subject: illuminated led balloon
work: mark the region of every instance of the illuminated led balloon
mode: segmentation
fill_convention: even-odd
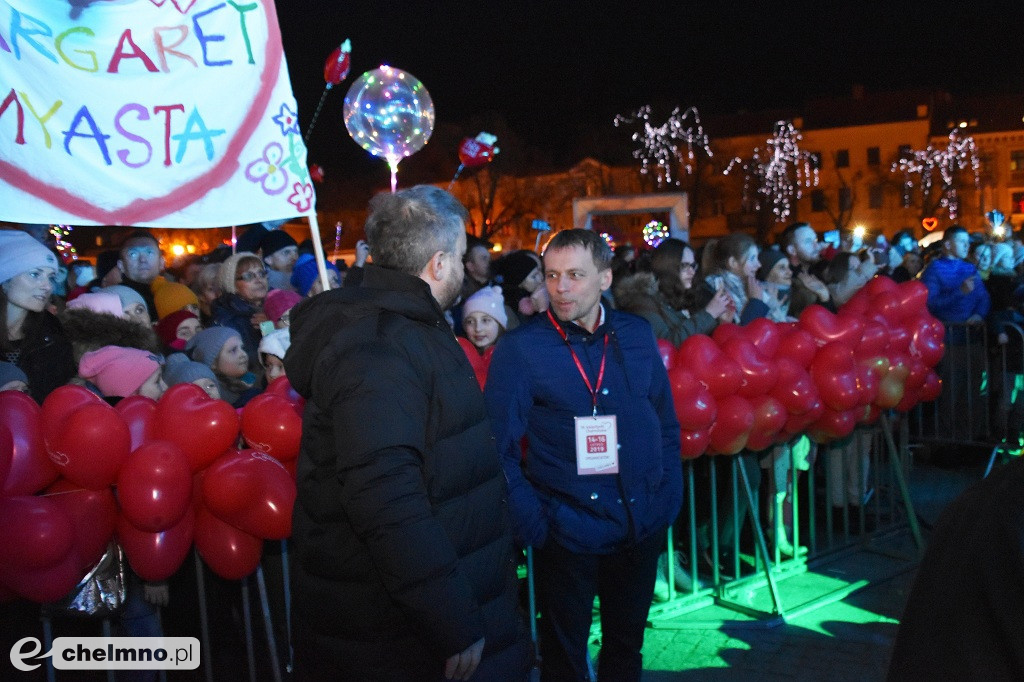
[[[433,130],[435,114],[431,97],[421,82],[407,72],[384,65],[377,69],[365,73],[353,82],[344,100],[344,119],[346,127],[353,140],[371,154],[387,161],[392,172],[392,192],[397,188],[397,166],[401,159],[415,153],[426,144]]]

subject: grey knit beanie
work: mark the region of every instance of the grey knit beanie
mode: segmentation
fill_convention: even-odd
[[[211,326],[201,331],[191,338],[186,345],[185,351],[190,354],[193,360],[212,369],[216,363],[218,357],[225,344],[233,337],[240,337],[239,333],[232,328],[220,326]]]
[[[190,360],[187,355],[180,353],[173,353],[167,359],[163,371],[163,377],[167,385],[171,386],[184,383],[191,383],[202,378],[206,378],[216,382],[216,377],[211,368],[204,364]]]

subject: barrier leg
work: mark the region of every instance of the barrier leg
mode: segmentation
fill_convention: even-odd
[[[883,413],[881,417],[888,451],[891,471],[896,481],[906,512],[912,534],[919,553],[923,552],[924,544],[917,518],[903,472],[902,464],[899,460],[899,454],[892,436],[891,424],[887,415]]]
[[[748,503],[757,551],[759,552],[763,563],[763,570],[768,584],[774,607],[774,612],[784,619],[785,615],[775,579],[773,570],[763,532],[758,516],[756,502],[745,467],[740,466],[739,471],[745,496]]]
[[[288,546],[288,540],[281,540],[282,575],[286,625],[287,631],[288,661],[286,666],[286,670],[289,674],[293,672],[294,666],[294,656],[292,642],[290,576]]]
[[[717,488],[717,469],[716,458],[707,458],[709,469],[711,517],[711,560],[713,579],[713,584],[718,586],[721,578],[719,563],[719,554],[720,552],[718,530],[718,511]]]
[[[52,650],[52,644],[53,640],[52,633],[52,623],[49,617],[42,616],[43,640],[43,652],[48,652]],[[55,682],[55,670],[53,664],[52,657],[47,656],[45,660],[45,666],[47,682]]]

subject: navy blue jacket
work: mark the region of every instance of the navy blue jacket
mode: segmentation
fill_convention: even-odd
[[[989,294],[974,265],[966,261],[953,258],[937,258],[929,264],[922,274],[921,279],[928,289],[928,308],[935,317],[946,323],[961,323],[976,314],[982,317],[987,316],[990,308]],[[974,278],[974,290],[969,294],[964,294],[961,290],[962,282],[968,278]]]
[[[619,473],[581,476],[576,471],[574,417],[592,415],[592,398],[562,338],[545,314],[504,336],[496,347],[489,370],[485,396],[509,488],[509,504],[518,541],[540,547],[550,537],[572,552],[603,554],[614,552],[666,529],[678,514],[682,499],[680,428],[675,414],[668,379],[649,324],[640,317],[606,308],[606,321],[592,334],[570,322],[562,325],[593,385],[597,379],[606,332],[608,336],[606,369],[598,400],[598,414],[616,416],[619,446]],[[521,462],[521,440],[524,434],[529,439],[525,462]]]

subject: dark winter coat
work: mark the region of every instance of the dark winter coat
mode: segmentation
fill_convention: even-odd
[[[656,338],[667,340],[674,346],[678,346],[690,336],[696,334],[710,334],[717,325],[717,321],[703,309],[689,316],[670,307],[658,290],[657,281],[652,273],[641,272],[623,277],[614,289],[616,308],[641,316],[649,322]]]
[[[517,607],[516,561],[505,500],[506,488],[479,387],[472,370],[426,284],[421,279],[368,264],[361,286],[331,290],[299,304],[291,313],[291,346],[284,361],[291,385],[306,398],[293,525],[293,622],[299,665],[344,679],[440,679],[444,660],[485,636],[484,660],[474,680],[524,680],[530,648]]]
[[[668,378],[650,327],[642,318],[606,308],[606,320],[593,334],[570,322],[562,325],[592,384],[598,376],[606,332],[608,336],[606,368],[598,398],[597,415],[615,415],[619,448],[619,474],[577,475],[574,417],[592,414],[593,400],[563,339],[545,315],[503,336],[498,342],[490,366],[485,394],[509,486],[509,498],[517,536],[522,543],[540,547],[552,536],[559,545],[575,553],[604,554],[616,552],[664,530],[675,519],[683,500],[679,424],[674,410]],[[520,441],[526,434],[529,447],[522,462]]]
[[[258,349],[262,336],[259,329],[253,326],[251,319],[258,311],[256,307],[246,301],[236,294],[225,293],[213,301],[211,308],[213,325],[228,327],[237,331],[241,335],[243,347],[248,355],[248,363],[249,371],[257,373],[262,371],[258,355]]]
[[[71,344],[56,317],[47,311],[43,311],[37,327],[20,342],[20,357],[16,364],[27,375],[30,394],[40,404],[50,392],[66,383],[77,374],[77,366],[74,359]]]

